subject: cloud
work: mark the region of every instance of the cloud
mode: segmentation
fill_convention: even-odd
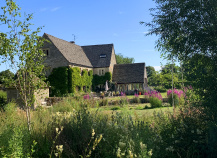
[[[155,71],[159,71],[163,68],[160,66],[153,66],[155,69]]]
[[[54,9],[53,7],[50,11],[54,12],[60,9],[62,7],[55,7]]]

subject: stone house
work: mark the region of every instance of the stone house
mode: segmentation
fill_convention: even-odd
[[[113,73],[112,81],[116,83],[116,89],[125,91],[130,90],[138,86],[143,89],[147,86],[147,77],[145,63],[127,64],[116,64],[115,52],[113,44],[106,44],[96,45],[82,46],[76,45],[73,41],[71,42],[66,41],[53,36],[46,33],[45,32],[43,36],[47,41],[44,43],[43,50],[46,55],[46,58],[44,62],[47,69],[46,74],[48,77],[54,68],[67,66],[72,67],[76,66],[80,68],[81,70],[85,69],[89,71],[89,70],[93,70],[93,75],[97,75],[101,76],[110,71],[112,75]]]

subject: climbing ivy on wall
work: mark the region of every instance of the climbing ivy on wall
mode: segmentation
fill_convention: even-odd
[[[69,86],[70,88],[69,93],[74,93],[76,91],[76,87],[77,88],[81,90],[83,90],[83,87],[86,87],[86,91],[90,91],[90,89],[92,85],[93,72],[91,69],[89,72],[86,70],[85,69],[81,72],[80,68],[76,67],[72,67],[74,68],[69,68],[69,81],[70,79],[69,84],[70,82]]]
[[[65,94],[69,93],[73,93],[76,91],[76,87],[77,89],[82,91],[84,86],[86,91],[90,91],[90,89],[92,85],[93,76],[93,72],[91,69],[89,72],[86,70],[84,70],[81,72],[80,68],[76,67],[61,67],[53,69],[53,70],[50,76],[48,77],[48,81],[49,81],[52,88],[51,89],[51,96],[62,96]]]
[[[62,96],[63,94],[67,94],[68,92],[68,68],[66,67],[60,67],[58,68],[54,68],[51,74],[48,78],[48,80],[51,86],[51,96]]]
[[[96,86],[102,84],[104,85],[107,80],[110,81],[111,81],[112,77],[112,74],[110,72],[106,72],[104,76],[94,75],[93,76],[92,86],[94,91],[96,87]]]

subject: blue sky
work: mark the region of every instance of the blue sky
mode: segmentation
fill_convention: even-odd
[[[44,26],[40,35],[43,35],[44,32],[65,40],[70,41],[74,40],[75,35],[75,43],[79,45],[85,45],[106,44],[113,43],[114,45],[116,54],[120,53],[128,57],[133,57],[136,63],[141,62],[145,62],[147,66],[153,66],[156,68],[161,66],[161,63],[165,64],[167,61],[160,58],[160,53],[155,48],[155,41],[158,39],[154,36],[145,36],[145,34],[149,29],[143,25],[140,25],[139,21],[151,21],[149,9],[155,6],[155,3],[151,0],[16,0],[17,4],[21,7],[23,12],[28,13],[33,13],[34,17],[32,21],[34,25],[33,29],[39,26]],[[8,68],[8,66],[2,65],[0,67],[0,71]],[[3,4],[3,0],[1,0],[0,5],[1,7]],[[0,31],[4,30],[2,26],[0,26]]]

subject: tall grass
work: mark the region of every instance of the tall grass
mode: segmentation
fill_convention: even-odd
[[[18,109],[14,104],[7,104],[5,111],[0,113],[0,157],[55,157],[55,153],[65,157],[97,157],[101,158],[114,157],[201,157],[207,157],[209,147],[206,142],[207,137],[206,122],[203,118],[204,117],[203,108],[189,108],[181,109],[175,115],[165,112],[156,112],[151,119],[135,119],[131,118],[132,112],[125,110],[106,115],[97,110],[90,110],[90,102],[68,98],[48,109],[39,108],[38,110],[32,112],[32,129],[30,133],[27,129],[25,115],[23,111]],[[61,153],[59,152],[61,148]]]

